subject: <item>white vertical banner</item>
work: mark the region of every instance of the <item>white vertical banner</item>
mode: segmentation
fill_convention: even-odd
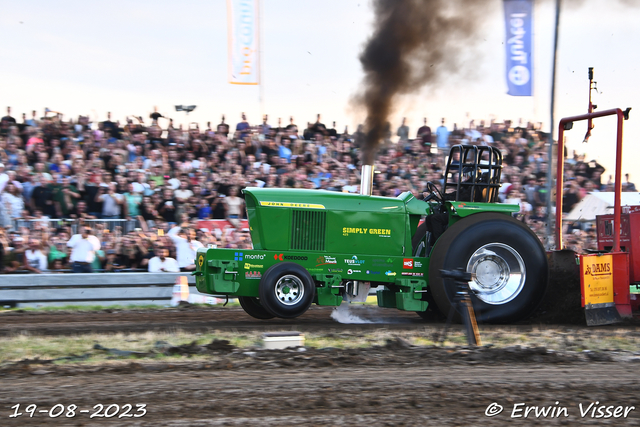
[[[259,28],[259,0],[227,0],[228,26],[228,66],[229,84],[256,85],[260,83],[259,74],[260,61]]]

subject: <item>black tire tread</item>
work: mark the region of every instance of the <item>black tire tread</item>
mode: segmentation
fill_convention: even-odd
[[[238,299],[240,304],[246,313],[252,317],[262,320],[267,320],[276,317],[268,311],[260,304],[259,300],[255,297],[251,297],[239,296]]]
[[[441,313],[449,313],[452,304],[453,284],[440,278],[440,269],[450,269],[458,267],[466,267],[466,260],[458,261],[461,255],[451,253],[461,246],[471,247],[474,243],[473,238],[481,239],[478,233],[488,234],[486,227],[493,227],[497,235],[511,232],[512,236],[506,239],[515,239],[514,245],[526,243],[524,252],[529,252],[528,256],[521,255],[527,266],[527,280],[525,287],[515,299],[505,304],[498,306],[492,306],[481,301],[472,294],[471,297],[478,322],[497,323],[517,322],[531,315],[541,302],[545,294],[548,280],[547,273],[548,269],[546,254],[542,245],[536,235],[524,224],[510,216],[494,212],[486,212],[472,215],[453,224],[439,239],[432,251],[430,262],[429,285],[434,299]],[[458,312],[455,320],[460,321],[460,316]]]

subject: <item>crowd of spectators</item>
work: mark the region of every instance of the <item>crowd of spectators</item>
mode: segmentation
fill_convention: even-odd
[[[10,107],[0,122],[0,270],[6,273],[26,270],[34,273],[64,271],[171,271],[192,269],[197,247],[251,248],[249,230],[242,227],[245,212],[241,189],[248,186],[305,188],[358,193],[361,155],[365,137],[362,125],[352,132],[323,124],[320,115],[300,129],[291,116],[286,124],[271,125],[266,115],[259,124],[251,124],[244,113],[237,125],[226,124],[224,115],[220,124],[174,126],[172,120],[155,111],[148,117],[127,117],[125,122],[112,121],[110,113],[105,121],[91,122],[88,116],[67,119],[63,114],[45,109],[44,115],[23,113],[20,121],[13,117]],[[395,133],[390,125],[377,153],[373,195],[394,196],[409,190],[421,198],[428,181],[442,185],[445,156],[451,145],[462,143],[497,146],[504,157],[500,201],[522,206],[517,216],[544,240],[546,232],[547,174],[547,135],[532,123],[516,125],[510,121],[449,126],[442,118],[433,132],[425,119],[417,132],[412,132],[405,119]],[[575,154],[565,157],[567,182],[563,212],[567,212],[590,191],[611,191],[612,179],[604,180],[604,167]],[[567,244],[579,251],[595,247],[593,223],[566,224]],[[199,226],[199,221],[210,219],[228,220],[228,227],[211,229]],[[627,175],[624,190],[636,191]]]

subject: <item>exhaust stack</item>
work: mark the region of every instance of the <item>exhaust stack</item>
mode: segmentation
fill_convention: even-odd
[[[374,165],[363,165],[361,172],[361,184],[360,195],[367,195],[371,196],[372,194],[373,179],[374,173]]]

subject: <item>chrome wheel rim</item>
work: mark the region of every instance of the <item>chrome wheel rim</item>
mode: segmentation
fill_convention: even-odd
[[[476,250],[471,256],[467,265],[467,272],[473,273],[473,279],[469,284],[478,299],[488,304],[497,305],[508,303],[518,296],[522,290],[526,279],[526,269],[523,259],[515,249],[508,245],[500,243],[490,243]]]
[[[304,287],[302,281],[296,275],[283,275],[277,282],[274,289],[276,297],[281,304],[288,306],[294,305],[300,302],[304,295]]]

